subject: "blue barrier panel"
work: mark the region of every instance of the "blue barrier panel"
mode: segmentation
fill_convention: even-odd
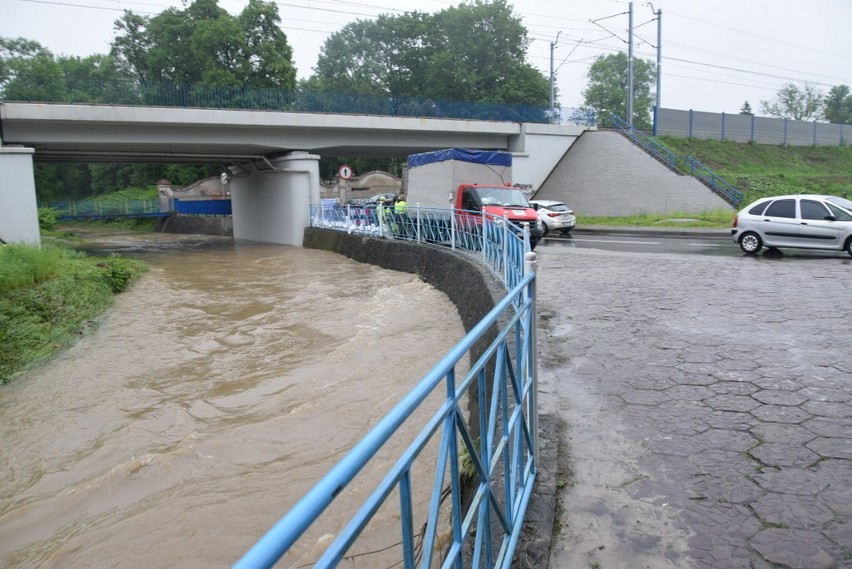
[[[232,215],[231,199],[205,200],[187,200],[173,199],[173,208],[176,213],[194,215]]]

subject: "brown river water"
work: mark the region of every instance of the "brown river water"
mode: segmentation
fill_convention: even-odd
[[[100,248],[144,258],[151,268],[77,344],[46,365],[0,388],[0,567],[228,567],[258,539],[464,335],[461,321],[448,298],[412,275],[357,263],[330,252],[256,243],[236,243],[228,239],[162,234],[115,234],[93,238]],[[292,566],[304,563],[311,555],[303,554]],[[317,544],[329,537],[318,533]]]

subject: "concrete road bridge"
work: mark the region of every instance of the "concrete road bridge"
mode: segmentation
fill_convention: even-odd
[[[588,126],[430,118],[244,110],[46,103],[0,102],[0,174],[4,183],[0,198],[0,240],[39,244],[33,162],[109,162],[220,163],[231,180],[234,238],[301,246],[309,203],[319,203],[319,180],[318,161],[320,157],[404,157],[412,153],[455,147],[501,150],[513,152],[513,182],[537,190],[570,147]]]

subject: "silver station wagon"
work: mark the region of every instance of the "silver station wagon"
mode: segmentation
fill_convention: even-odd
[[[831,250],[845,251],[852,257],[852,201],[836,196],[802,194],[770,197],[759,199],[740,211],[733,219],[732,238],[747,255],[757,253],[762,247]]]

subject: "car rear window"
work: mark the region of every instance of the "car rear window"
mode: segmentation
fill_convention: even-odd
[[[844,210],[829,203],[828,206],[837,221],[852,221],[852,216]]]
[[[767,206],[771,202],[762,202],[757,204],[747,211],[752,215],[761,215]]]
[[[548,206],[544,206],[551,211],[560,212],[565,212],[569,210],[569,209],[566,204],[559,203],[557,204],[553,204]]]
[[[796,218],[796,204],[795,199],[781,199],[773,201],[771,205],[766,210],[764,215],[773,217],[790,218]]]

